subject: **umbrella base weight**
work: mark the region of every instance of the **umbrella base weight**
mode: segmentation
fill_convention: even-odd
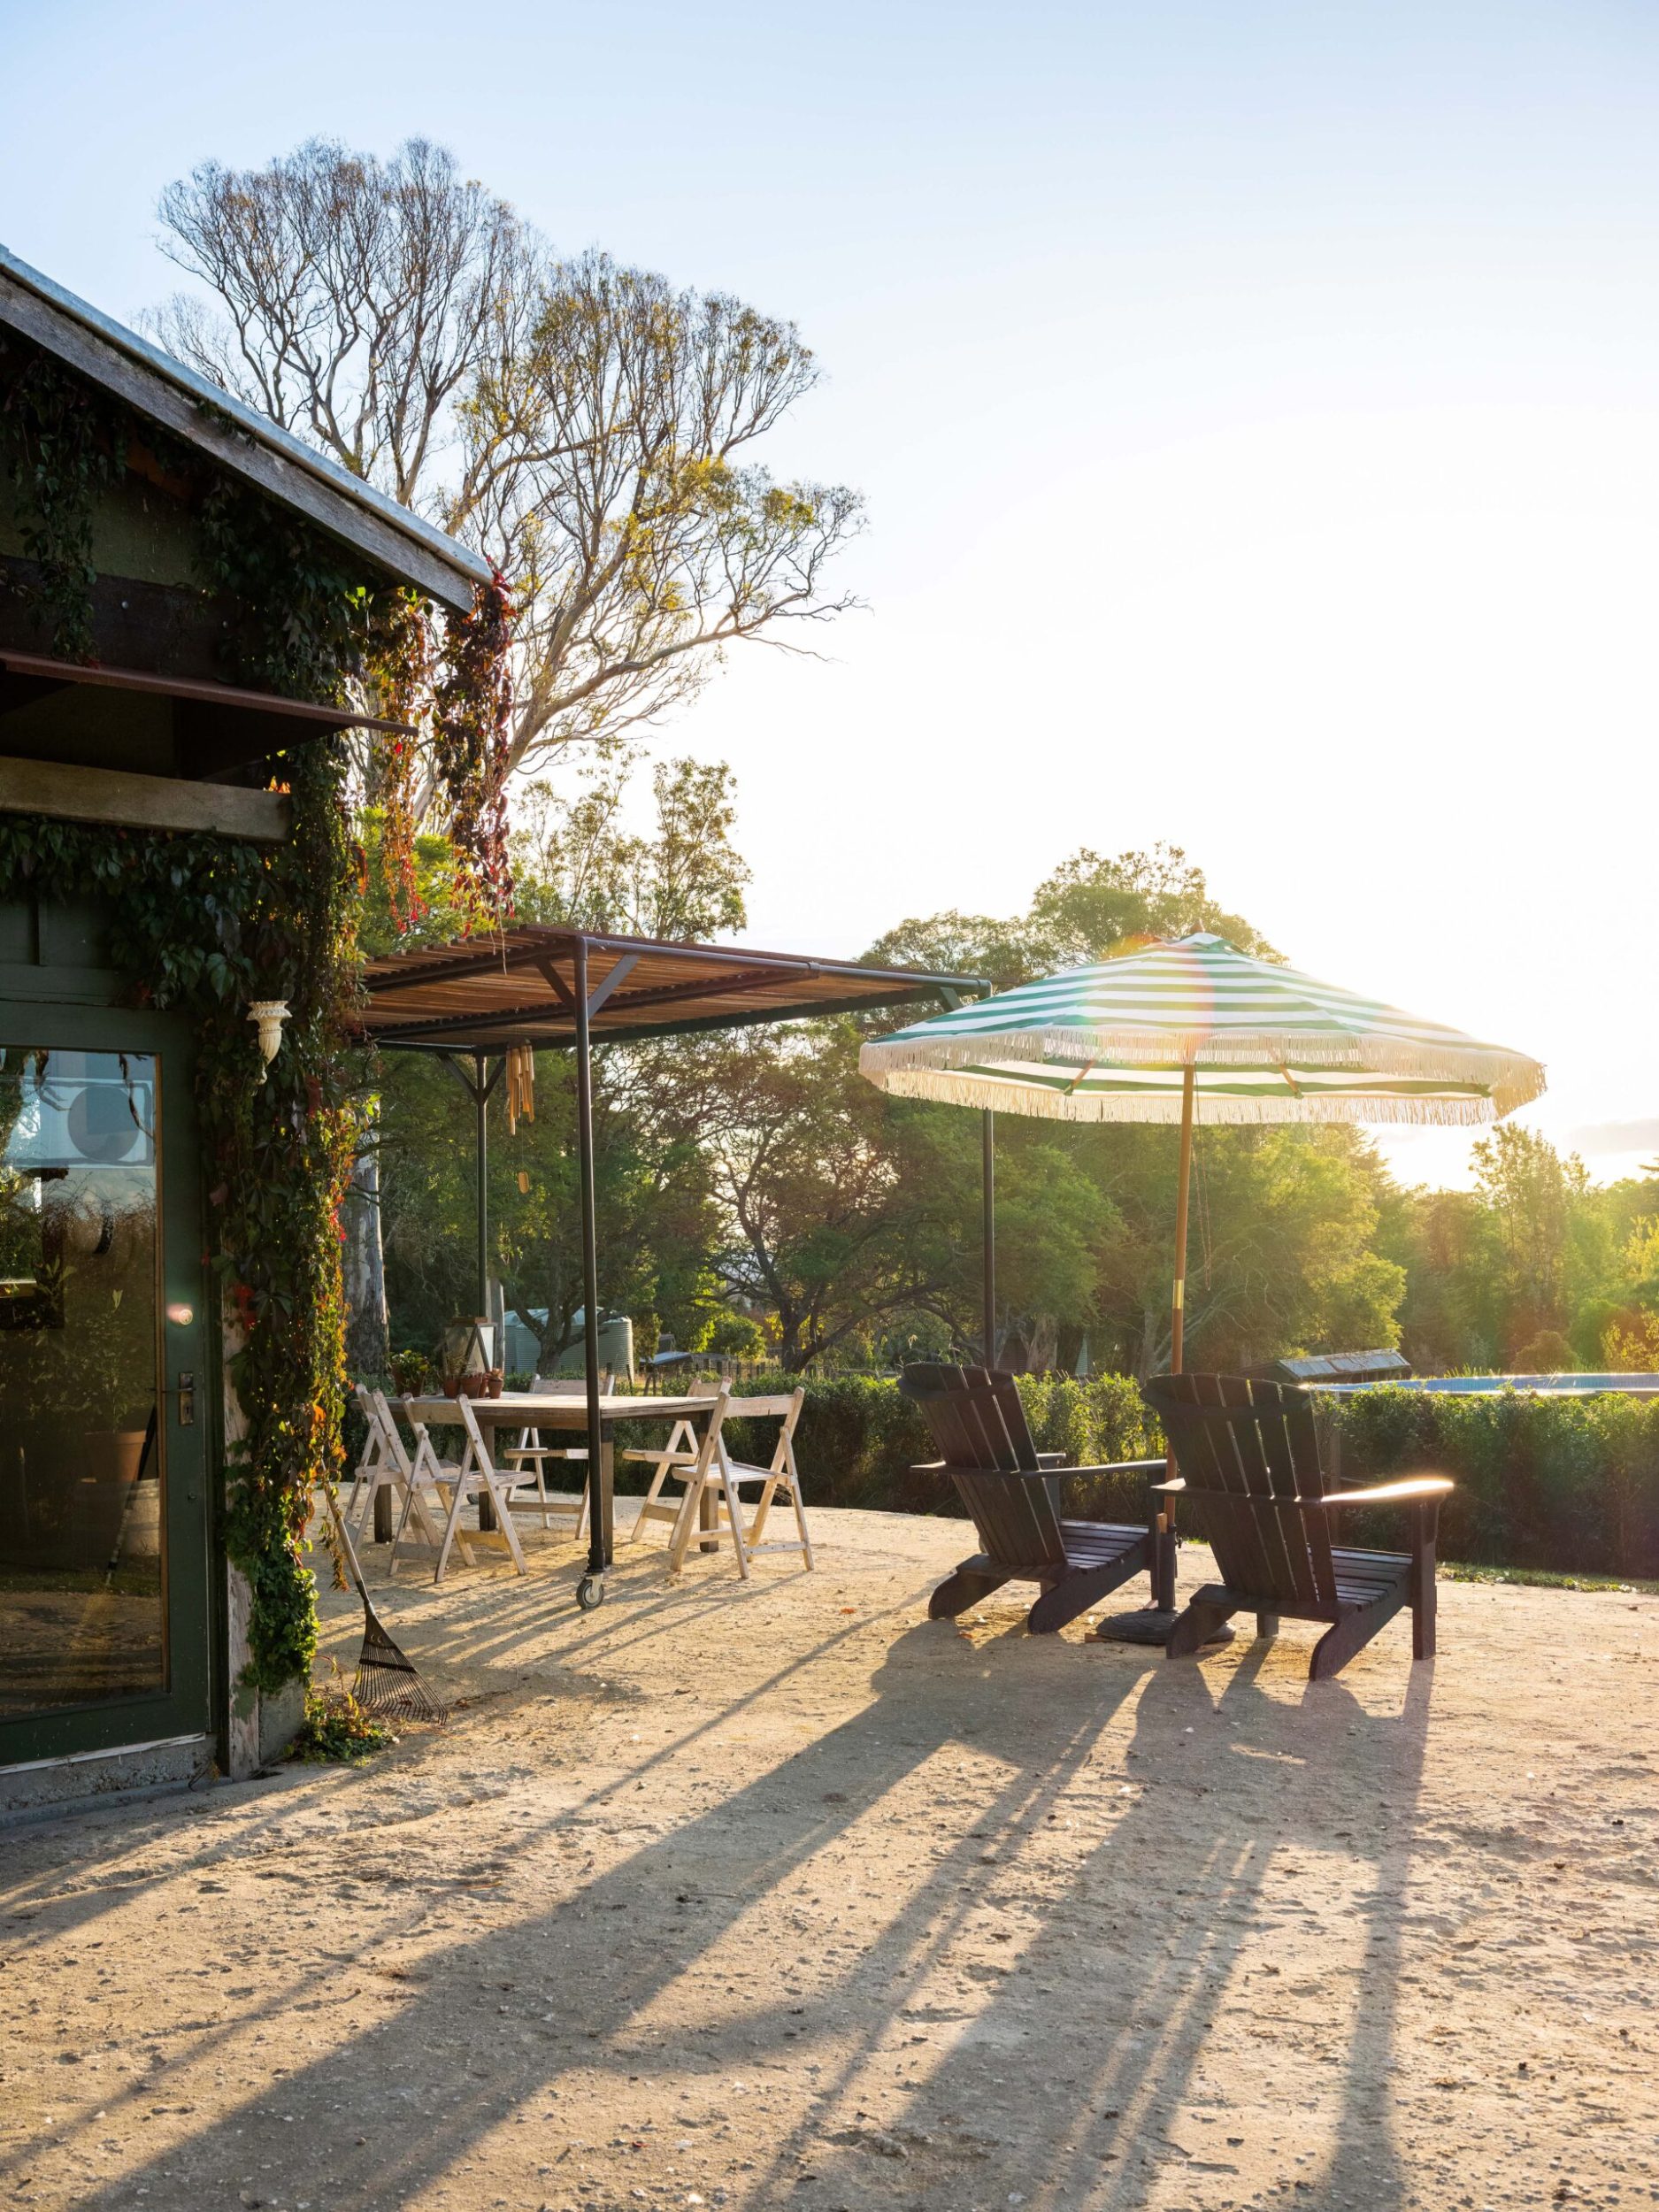
[[[1179,1616],[1175,1611],[1155,1608],[1144,1608],[1108,1617],[1088,1632],[1089,1640],[1162,1647],[1165,1647]],[[1233,1640],[1233,1630],[1225,1624],[1208,1642],[1206,1647],[1228,1643]]]

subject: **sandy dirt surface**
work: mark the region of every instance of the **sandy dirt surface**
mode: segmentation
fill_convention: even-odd
[[[359,1770],[287,1768],[272,1778],[0,1832],[0,2200],[45,2207],[634,2212],[634,2207],[1054,2208],[1625,2207],[1659,2198],[1659,1598],[1444,1584],[1440,1660],[1413,1669],[1403,1617],[1331,1685],[1306,1683],[1310,1628],[1177,1664],[1140,1648],[1025,1636],[1011,1597],[961,1627],[925,1621],[926,1594],[964,1547],[960,1524],[820,1512],[820,1571],[769,1560],[742,1590],[727,1559],[696,1560],[670,1590],[659,1548],[624,1548],[600,1612],[576,1611],[572,1548],[537,1548],[527,1581],[490,1566],[433,1588],[409,1569],[386,1600],[388,1623],[459,1713]],[[330,1596],[325,1649],[353,1661],[360,1614]]]

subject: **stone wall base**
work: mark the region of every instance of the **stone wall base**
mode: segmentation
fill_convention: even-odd
[[[185,1787],[209,1776],[214,1769],[214,1747],[208,1735],[193,1736],[0,1768],[0,1821],[80,1809],[111,1796]]]

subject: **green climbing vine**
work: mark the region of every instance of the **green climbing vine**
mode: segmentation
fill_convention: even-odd
[[[343,748],[326,740],[290,757],[295,833],[288,845],[265,848],[214,837],[104,830],[23,817],[0,818],[0,898],[90,896],[108,912],[112,958],[136,978],[141,1002],[192,1015],[196,1040],[196,1099],[212,1262],[220,1283],[234,1387],[246,1432],[227,1448],[226,1548],[252,1590],[247,1684],[268,1690],[309,1671],[316,1635],[313,1580],[301,1556],[311,1494],[339,1468],[344,1386],[339,1213],[358,1131],[346,1024],[356,973],[357,864],[342,802]],[[265,1083],[246,1005],[259,997],[287,997],[292,1014]]]
[[[26,553],[36,566],[37,575],[24,589],[50,621],[53,651],[61,658],[88,660],[93,652],[93,520],[97,491],[117,479],[120,411],[118,403],[42,352],[14,339],[0,339],[0,433]]]
[[[448,809],[469,912],[495,915],[508,900],[503,836],[511,611],[498,579],[468,617],[450,618],[440,651],[425,603],[405,587],[367,577],[349,549],[23,341],[0,339],[0,439],[31,575],[24,578],[61,657],[91,659],[96,649],[93,529],[98,495],[136,463],[167,477],[190,502],[199,585],[217,612],[227,679],[289,696],[343,704],[352,680],[369,687],[382,718],[410,729],[376,732],[357,759],[337,736],[301,744],[274,764],[292,797],[292,838],[276,848],[219,838],[82,827],[30,817],[0,817],[0,897],[91,895],[110,915],[112,954],[142,1002],[191,1014],[196,1031],[196,1096],[213,1263],[219,1278],[233,1386],[245,1432],[227,1441],[226,1548],[252,1591],[246,1686],[270,1690],[309,1671],[316,1638],[315,1590],[302,1555],[312,1492],[338,1471],[345,1382],[340,1211],[359,1135],[360,1080],[349,1022],[357,982],[357,920],[366,865],[350,829],[353,797],[378,796],[392,826],[382,864],[400,872],[394,909],[411,918],[417,778],[429,772]],[[253,999],[286,999],[291,1018],[265,1082],[245,1010]]]

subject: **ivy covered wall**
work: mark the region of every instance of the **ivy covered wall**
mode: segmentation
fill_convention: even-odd
[[[294,831],[286,844],[266,847],[213,835],[155,833],[0,813],[0,900],[95,901],[108,916],[110,950],[136,1002],[193,1018],[206,1221],[235,1404],[225,1471],[224,1548],[250,1587],[242,1689],[272,1691],[308,1672],[315,1641],[314,1589],[301,1543],[315,1486],[337,1472],[344,1382],[339,1212],[358,1134],[357,1093],[364,1074],[349,1037],[357,970],[356,922],[365,864],[352,836],[347,743],[325,735],[265,763],[259,777],[291,792]],[[15,336],[0,335],[0,620],[12,636],[25,624],[38,653],[123,664],[111,641],[148,641],[150,657],[125,663],[173,675],[197,673],[205,654],[223,680],[313,702],[343,704],[353,677],[407,695],[403,641],[425,626],[417,597],[303,519],[238,481],[103,390]],[[166,770],[155,700],[88,687],[70,694],[93,733],[127,740],[127,767]],[[285,999],[292,1011],[265,1081],[246,1010],[257,999]]]

